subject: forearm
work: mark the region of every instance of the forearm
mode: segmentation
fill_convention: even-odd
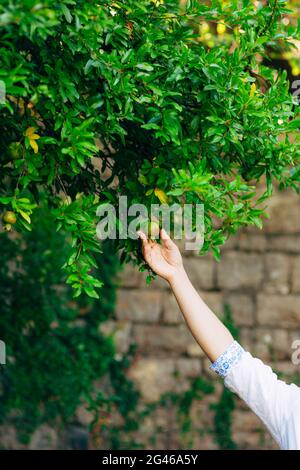
[[[169,280],[170,286],[175,296],[187,324],[193,336],[208,357],[213,362],[222,354],[233,341],[233,337],[229,331],[218,318],[209,308],[201,298],[190,281],[183,267],[178,273]]]
[[[299,429],[298,425],[300,413],[300,389],[294,384],[289,385],[278,379],[275,373],[261,361],[253,357],[236,342],[229,331],[203,301],[191,283],[183,268],[168,280],[188,326],[195,339],[213,363],[213,370],[225,379],[225,385],[240,397],[264,423],[282,449],[299,449],[300,444]]]

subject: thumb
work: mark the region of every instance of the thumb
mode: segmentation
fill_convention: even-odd
[[[149,243],[147,237],[143,231],[137,231],[137,235],[138,235],[142,243],[142,245],[145,249]]]
[[[146,241],[147,239],[147,238],[144,232],[140,230],[136,232],[138,233],[137,234],[142,241]]]

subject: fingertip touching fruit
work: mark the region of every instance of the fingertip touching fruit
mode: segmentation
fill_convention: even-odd
[[[154,239],[159,237],[160,228],[159,223],[157,220],[153,219],[144,219],[140,224],[140,228],[149,238]]]

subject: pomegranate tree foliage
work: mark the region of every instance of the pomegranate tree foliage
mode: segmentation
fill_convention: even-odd
[[[220,1],[188,1],[180,6],[177,1],[133,0],[111,2],[87,0],[13,0],[3,0],[0,6],[0,79],[6,85],[6,100],[0,105],[1,127],[0,156],[0,194],[1,212],[10,211],[18,215],[14,230],[32,230],[30,216],[42,199],[54,214],[58,229],[70,234],[70,251],[66,256],[64,268],[77,297],[83,291],[96,298],[102,282],[93,273],[97,267],[93,254],[101,248],[95,236],[96,209],[99,204],[109,202],[117,207],[119,195],[128,196],[128,203],[160,203],[204,203],[206,232],[203,253],[210,249],[219,257],[219,248],[239,227],[251,224],[261,226],[265,200],[271,195],[273,182],[278,181],[281,187],[292,187],[297,190],[299,182],[299,143],[291,136],[299,126],[298,107],[291,96],[286,76],[260,65],[266,47],[289,47],[300,31],[284,25],[281,20],[287,9],[284,1],[254,2],[244,0]],[[199,26],[205,22],[224,25],[231,39],[210,47],[199,39]],[[133,260],[143,269],[139,244],[135,239],[115,240],[114,247],[126,262]],[[262,178],[266,183],[266,191],[258,197],[258,184]]]

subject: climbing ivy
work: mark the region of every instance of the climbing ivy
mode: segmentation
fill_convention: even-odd
[[[99,331],[99,325],[108,318],[114,308],[115,292],[113,279],[119,265],[117,259],[108,247],[97,259],[102,268],[106,286],[101,302],[84,296],[77,301],[72,300],[71,288],[63,283],[62,259],[70,249],[68,238],[55,231],[55,221],[49,210],[44,208],[34,213],[35,230],[13,238],[6,233],[0,234],[0,244],[2,252],[0,270],[0,325],[1,337],[6,343],[7,360],[5,365],[0,366],[0,422],[11,420],[16,426],[22,439],[27,440],[34,429],[43,422],[50,422],[64,425],[74,419],[75,411],[80,403],[96,401],[101,408],[109,397],[95,397],[94,381],[113,370],[115,359],[115,351],[111,339],[104,337]]]

